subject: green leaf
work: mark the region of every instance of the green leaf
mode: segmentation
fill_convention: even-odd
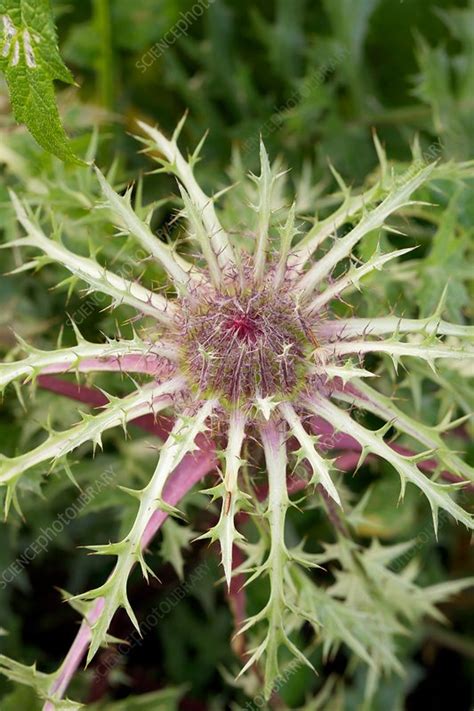
[[[20,123],[25,124],[33,136],[41,146],[63,160],[80,164],[84,163],[73,152],[68,138],[62,125],[55,99],[54,80],[60,80],[69,84],[74,83],[73,77],[63,62],[59,53],[50,2],[45,0],[0,0],[0,13],[2,20],[0,51],[0,69],[4,72],[9,89],[12,107],[16,120]]]
[[[42,703],[37,698],[33,689],[19,686],[17,688],[2,699],[2,707],[3,711],[16,711],[20,708],[29,709],[32,711],[40,711]]]
[[[445,311],[452,321],[463,322],[464,311],[470,300],[468,291],[460,275],[463,268],[470,258],[469,251],[472,240],[472,233],[459,224],[460,201],[461,191],[457,191],[451,198],[443,213],[437,230],[433,237],[429,254],[421,266],[421,278],[417,293],[421,316],[427,316],[432,313],[441,299],[444,290],[447,284],[447,290],[445,304]]]
[[[161,547],[161,554],[166,561],[172,565],[180,579],[184,580],[184,559],[182,550],[188,548],[191,541],[196,535],[188,526],[183,526],[179,524],[170,517],[165,522],[162,528],[163,539]]]
[[[17,684],[23,685],[35,690],[37,696],[44,701],[51,699],[49,692],[50,685],[54,679],[54,675],[44,673],[37,671],[35,664],[29,666],[21,664],[3,655],[0,655],[0,673],[7,677],[11,681]],[[55,701],[54,706],[55,711],[78,711],[82,705],[64,698],[64,700]],[[28,707],[33,711],[37,707],[29,705]],[[2,710],[4,707],[2,702]]]

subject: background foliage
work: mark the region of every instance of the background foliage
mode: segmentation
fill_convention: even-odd
[[[328,167],[329,160],[349,184],[360,184],[378,164],[371,130],[375,128],[391,159],[407,161],[417,135],[422,153],[449,161],[474,158],[474,1],[393,0],[254,0],[202,2],[203,12],[180,33],[177,22],[197,7],[193,0],[96,0],[92,2],[53,1],[61,52],[79,87],[59,86],[58,104],[75,154],[86,159],[96,153],[100,166],[113,166],[116,183],[137,178],[152,165],[136,153],[136,144],[127,134],[142,117],[170,132],[186,109],[190,112],[183,133],[183,144],[192,148],[209,128],[200,177],[204,185],[222,185],[227,171],[233,180],[244,170],[258,167],[258,133],[262,133],[271,156],[281,155],[313,212],[320,192],[336,187]],[[132,594],[140,617],[178,587],[183,564],[187,574],[203,563],[206,570],[198,586],[104,676],[91,668],[76,679],[78,695],[97,703],[93,709],[134,709],[133,702],[117,703],[130,693],[149,694],[138,708],[201,709],[245,708],[247,690],[230,685],[228,672],[238,668],[228,642],[233,623],[219,578],[217,559],[203,543],[184,548],[184,562],[167,543],[167,534],[154,545],[159,581],[146,588],[138,576]],[[2,651],[27,662],[37,659],[42,670],[54,669],[66,651],[77,622],[73,610],[60,604],[55,586],[72,591],[92,585],[103,578],[103,560],[87,557],[76,546],[101,540],[105,522],[116,530],[127,526],[129,500],[113,486],[96,497],[52,544],[0,593],[0,625],[10,633],[1,640]],[[409,234],[420,247],[416,255],[421,282],[410,283],[410,259],[396,281],[379,279],[370,297],[408,313],[431,314],[448,278],[447,315],[460,323],[472,317],[472,274],[469,267],[473,244],[474,184],[466,183],[440,191],[438,209],[411,214]],[[5,85],[0,96],[1,124],[0,156],[4,177],[0,189],[0,223],[7,237],[15,228],[6,195],[7,186],[48,197],[59,222],[69,223],[69,237],[78,251],[94,244],[107,260],[111,232],[104,215],[90,209],[99,192],[87,169],[63,163],[42,151],[25,131],[14,126]],[[474,652],[469,636],[473,593],[465,592],[443,610],[452,622],[449,627],[421,625],[400,641],[407,678],[388,678],[375,701],[377,709],[454,708],[465,711],[472,707],[469,668]],[[438,544],[432,534],[429,511],[413,495],[398,510],[396,477],[380,477],[384,464],[369,464],[349,485],[356,493],[372,481],[372,493],[358,533],[362,542],[376,536],[389,543],[417,539],[416,554],[422,559],[421,581],[426,584],[469,573],[468,535],[447,522],[441,526]],[[48,289],[57,282],[57,267],[47,266],[37,275],[24,273],[0,281],[0,347],[6,354],[14,343],[11,329],[45,348],[54,346],[64,320],[65,291]],[[363,672],[350,669],[343,651],[315,677],[301,667],[280,690],[282,707],[301,707],[331,679],[335,686],[330,701],[313,701],[304,708],[357,709],[362,699]],[[56,476],[43,485],[44,499],[26,497],[22,504],[26,522],[18,518],[2,528],[0,568],[4,569],[74,500],[75,492],[68,479]],[[47,419],[63,426],[75,417],[67,401],[39,390],[28,405],[28,419],[18,399],[8,393],[0,417],[1,450],[8,455],[38,438]],[[119,436],[108,436],[103,454],[85,458],[74,468],[83,485],[111,466],[117,481],[146,481],[154,456],[137,430],[125,445]],[[441,372],[447,386],[442,401],[432,395],[424,373],[407,384],[426,420],[434,421],[454,402],[472,413],[474,394],[461,374],[445,368]],[[72,292],[67,307],[89,339],[114,330],[115,321],[97,300],[83,298]],[[1,709],[37,708],[29,691],[0,681]],[[302,534],[310,541],[330,540],[331,532],[317,507],[306,514]],[[144,180],[143,205],[169,195],[174,185],[156,174]],[[153,227],[171,230],[172,208],[158,202]],[[144,265],[125,248],[119,263],[138,274]],[[125,617],[117,616],[112,633],[119,637],[131,633]],[[188,507],[197,530],[203,513],[191,496]],[[19,265],[17,257],[1,253],[2,272]],[[256,607],[263,592],[256,586],[250,589],[250,604]],[[65,327],[64,342],[71,342],[71,328]],[[291,524],[302,529],[301,517]]]

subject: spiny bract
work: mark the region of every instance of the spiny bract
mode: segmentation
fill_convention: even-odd
[[[209,493],[221,503],[219,522],[205,535],[220,542],[225,579],[231,583],[235,545],[247,556],[238,572],[268,576],[270,593],[266,606],[244,624],[241,632],[252,630],[255,645],[243,670],[264,659],[266,694],[279,672],[280,650],[284,645],[305,664],[306,659],[291,636],[307,620],[322,637],[326,655],[343,642],[372,668],[372,681],[384,669],[398,669],[392,638],[400,629],[399,615],[435,613],[433,605],[441,596],[462,588],[462,582],[438,591],[429,588],[421,594],[409,575],[399,579],[384,566],[401,551],[377,547],[364,551],[341,537],[337,556],[330,547],[321,555],[307,555],[301,545],[291,548],[285,538],[285,519],[290,502],[286,469],[293,457],[307,469],[306,487],[318,493],[337,515],[347,497],[321,435],[330,433],[335,445],[349,436],[362,460],[370,453],[387,461],[400,475],[402,497],[407,483],[415,484],[429,500],[436,529],[439,508],[470,528],[473,520],[454,499],[459,484],[443,483],[419,470],[420,454],[402,454],[385,439],[389,429],[404,433],[437,456],[439,464],[465,482],[474,480],[473,470],[444,444],[440,434],[454,423],[445,422],[437,428],[417,422],[365,380],[375,374],[363,368],[365,354],[387,354],[396,365],[407,356],[423,360],[434,368],[438,359],[473,359],[472,327],[442,321],[442,302],[433,317],[417,320],[390,315],[377,318],[336,318],[332,306],[371,272],[404,255],[409,248],[383,253],[378,247],[368,262],[357,261],[352,252],[365,236],[383,228],[391,214],[413,205],[412,194],[444,169],[417,159],[403,175],[391,173],[382,159],[382,177],[366,192],[354,195],[342,184],[343,202],[333,214],[301,234],[298,201],[286,208],[278,193],[282,174],[270,165],[263,144],[260,149],[261,170],[245,187],[249,202],[242,205],[242,222],[226,233],[212,199],[203,192],[192,174],[199,150],[187,162],[177,147],[180,125],[170,141],[156,129],[140,123],[146,146],[163,170],[177,177],[182,201],[180,216],[187,221],[190,239],[201,249],[195,259],[158,239],[133,208],[131,190],[120,196],[97,169],[105,204],[121,233],[133,236],[168,274],[167,296],[106,269],[93,259],[71,253],[59,239],[45,236],[38,216],[12,193],[11,197],[23,234],[11,245],[38,249],[46,256],[32,259],[25,268],[35,267],[45,258],[65,266],[75,278],[112,297],[113,305],[130,304],[146,322],[132,339],[90,344],[77,331],[78,345],[47,353],[23,344],[27,357],[0,366],[0,386],[53,373],[112,371],[147,375],[149,381],[124,398],[113,397],[98,415],[86,416],[70,430],[52,434],[33,451],[0,461],[0,483],[6,487],[5,513],[12,503],[19,509],[18,488],[26,471],[45,461],[64,462],[68,454],[87,441],[100,445],[102,432],[146,414],[175,409],[175,425],[160,450],[155,472],[144,490],[129,492],[139,500],[137,514],[129,532],[120,542],[92,548],[96,553],[116,556],[114,571],[102,586],[77,597],[90,603],[102,601],[92,624],[89,660],[104,642],[115,611],[122,605],[138,627],[127,596],[127,581],[137,561],[146,577],[151,572],[142,554],[148,523],[158,509],[176,513],[161,497],[169,476],[206,436],[216,443],[222,463],[221,481]],[[266,504],[242,480],[250,476],[246,460],[256,440],[262,443],[268,479]],[[335,557],[344,562],[333,591],[318,589],[305,570]],[[246,542],[234,523],[237,515],[252,508],[269,534],[257,544]],[[362,594],[361,567],[354,563],[357,556],[372,573],[375,586],[390,606],[376,608],[375,598]],[[56,704],[64,690],[54,674],[50,681],[36,684],[42,697]],[[354,407],[373,414],[387,424],[377,431],[369,430],[351,415]],[[22,676],[14,662],[3,660],[4,671]],[[256,218],[251,226],[245,223],[252,210]]]

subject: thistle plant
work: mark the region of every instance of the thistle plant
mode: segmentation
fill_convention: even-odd
[[[219,511],[214,525],[201,536],[219,544],[224,580],[230,589],[234,577],[248,585],[261,576],[268,581],[268,601],[237,630],[248,639],[248,650],[239,675],[261,667],[267,699],[290,652],[302,664],[311,665],[297,634],[308,622],[327,657],[344,644],[357,662],[368,665],[367,696],[372,695],[382,672],[401,671],[394,638],[425,613],[440,618],[436,603],[470,583],[462,580],[419,589],[413,564],[397,575],[389,565],[412,545],[364,547],[350,538],[351,525],[364,515],[364,501],[355,504],[344,482],[344,468],[358,469],[367,458],[381,458],[399,474],[401,508],[408,484],[420,491],[430,505],[435,533],[440,512],[472,529],[472,518],[457,499],[474,480],[474,469],[446,444],[445,433],[463,424],[453,407],[439,424],[420,421],[386,388],[414,367],[436,380],[438,364],[443,360],[465,374],[472,368],[474,327],[444,321],[444,297],[430,316],[412,319],[401,314],[340,311],[346,300],[391,268],[403,274],[404,259],[413,247],[384,251],[381,239],[368,259],[359,257],[359,246],[384,232],[400,235],[396,215],[430,207],[414,198],[427,184],[452,177],[453,165],[426,164],[415,149],[414,161],[403,173],[391,169],[377,140],[381,171],[366,191],[352,192],[337,173],[339,205],[322,219],[306,217],[319,190],[300,190],[292,204],[285,196],[286,174],[277,163],[272,166],[262,143],[260,147],[260,171],[230,188],[208,197],[196,181],[194,171],[203,143],[186,160],[177,146],[182,122],[169,140],[156,128],[140,123],[141,140],[160,170],[177,178],[180,206],[175,220],[186,225],[188,243],[167,244],[151,228],[152,211],[144,217],[131,188],[121,193],[95,168],[103,199],[92,210],[104,210],[120,234],[138,242],[167,275],[163,288],[127,279],[100,263],[94,251],[87,258],[69,250],[56,224],[52,235],[45,232],[46,205],[38,209],[11,192],[20,235],[5,246],[25,249],[31,258],[18,269],[35,269],[55,261],[70,271],[69,289],[79,283],[111,297],[111,309],[126,304],[134,310],[133,335],[125,340],[119,333],[101,343],[88,342],[75,326],[77,345],[46,352],[20,341],[23,358],[7,360],[0,368],[0,386],[25,385],[50,374],[85,374],[108,371],[129,375],[134,389],[123,398],[107,393],[107,404],[65,431],[53,431],[32,451],[0,459],[0,482],[5,489],[5,516],[13,506],[20,513],[23,482],[44,462],[74,478],[69,456],[84,443],[100,448],[104,432],[147,415],[172,417],[172,425],[159,451],[154,472],[144,489],[125,489],[137,502],[131,530],[119,541],[89,547],[94,554],[114,557],[114,569],[101,586],[69,598],[84,617],[81,647],[53,674],[47,675],[3,657],[2,670],[11,678],[35,687],[46,708],[78,708],[76,703],[60,700],[87,644],[89,663],[102,645],[112,642],[108,631],[117,609],[123,607],[138,630],[140,626],[128,593],[129,576],[137,563],[146,579],[154,574],[144,549],[164,516],[180,516],[177,496],[170,502],[165,488],[179,479],[184,492],[216,466],[218,474],[206,491]],[[291,497],[296,492],[323,507],[334,526],[334,542],[321,542],[321,553],[308,552],[303,542],[290,542],[284,528],[290,506],[305,504]],[[339,565],[330,585],[317,586],[312,570],[333,561]],[[349,450],[353,463],[346,468],[333,452]],[[456,178],[471,175],[471,165],[456,166]],[[381,423],[375,430],[363,423],[366,412]],[[258,536],[247,539],[243,530],[250,520]],[[412,450],[395,443],[395,435],[411,440]],[[255,482],[263,469],[266,480],[263,486]]]

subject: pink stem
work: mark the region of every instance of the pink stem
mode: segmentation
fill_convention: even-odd
[[[234,620],[234,628],[236,634],[242,626],[245,620],[246,612],[246,604],[245,575],[242,573],[238,573],[232,577],[230,588],[227,593],[229,603]],[[232,641],[232,647],[236,655],[242,658],[245,657],[245,636],[235,634]],[[235,569],[242,565],[245,559],[243,554],[238,546],[233,545],[232,568]]]
[[[192,487],[202,479],[217,466],[215,447],[203,434],[196,438],[196,445],[200,448],[197,452],[186,455],[169,479],[165,487],[163,497],[166,503],[175,506]],[[141,545],[145,550],[168,516],[166,512],[158,509],[150,518],[142,538]]]
[[[195,484],[203,478],[216,467],[217,462],[214,444],[204,437],[196,439],[197,444],[203,447],[196,452],[186,455],[170,477],[164,489],[163,496],[165,502],[172,506],[176,506]],[[82,623],[77,634],[61,667],[58,677],[50,689],[50,694],[62,698],[71,680],[85,655],[90,642],[91,636],[90,624],[94,623],[101,614],[104,604],[104,598],[99,598],[95,602],[90,613]],[[168,513],[160,510],[155,512],[150,518],[142,539],[142,548],[146,548],[161,527],[168,516]],[[43,705],[43,711],[54,711],[54,705],[48,701]]]
[[[311,416],[308,421],[310,427],[316,435],[320,437],[318,445],[323,449],[331,449],[354,450],[361,449],[358,441],[347,433],[337,432],[334,429],[330,424],[318,416]]]
[[[433,458],[429,459],[424,459],[418,462],[418,467],[423,471],[428,473],[434,471],[438,466],[438,462]],[[448,471],[442,471],[440,475],[445,481],[452,483],[458,483],[465,482],[465,479]],[[390,443],[390,447],[395,451],[404,456],[411,456],[415,453],[410,449],[395,443]],[[463,489],[463,491],[474,491],[474,483],[468,483]]]
[[[61,363],[50,364],[42,369],[42,374],[57,374],[74,373],[78,371],[84,373],[96,371],[123,372],[133,372],[152,375],[158,373],[163,362],[157,355],[149,354],[127,354],[129,355],[97,358],[85,358],[81,360],[79,364]]]
[[[344,471],[348,471],[352,470],[357,466],[359,455],[362,450],[360,443],[347,433],[336,432],[329,423],[326,422],[319,417],[314,417],[309,420],[309,424],[314,433],[321,436],[321,444],[323,449],[347,450],[341,453],[337,460],[337,466]],[[432,472],[437,468],[438,463],[434,458],[421,460],[417,464],[421,471],[426,472]],[[416,453],[411,449],[395,443],[388,442],[388,445],[395,451],[405,456],[412,456]],[[464,479],[448,471],[442,471],[440,475],[442,479],[451,483],[457,483],[464,482]],[[466,490],[470,490],[474,489],[474,484],[467,484]]]
[[[74,675],[82,660],[88,647],[90,640],[90,625],[97,621],[103,609],[105,600],[100,598],[95,601],[93,608],[87,616],[87,620],[83,620],[76,636],[65,658],[61,667],[61,673],[50,689],[50,695],[57,694],[58,698],[62,698],[70,681]],[[54,711],[55,707],[51,702],[47,701],[43,707],[43,711]]]
[[[39,375],[36,381],[41,388],[51,391],[77,401],[85,403],[93,407],[100,407],[107,404],[107,397],[98,389],[76,384],[53,376],[43,375]]]
[[[391,421],[392,413],[389,409],[372,400],[370,396],[361,392],[354,386],[350,383],[340,385],[342,390],[356,397],[376,406],[376,410],[383,411],[387,421]],[[417,464],[421,471],[430,472],[436,469],[439,463],[434,459],[424,459]],[[448,482],[461,482],[466,481],[461,477],[457,476],[448,471],[444,471],[439,475]],[[405,456],[411,456],[416,453],[409,449],[394,443],[389,443],[392,449]],[[410,436],[416,439],[417,434],[415,426],[411,431],[407,428],[406,433]]]
[[[42,375],[37,378],[38,385],[44,389],[48,390],[94,407],[104,407],[108,402],[107,397],[100,391],[95,388],[76,384],[53,376],[46,375]],[[131,421],[132,424],[162,439],[166,439],[170,432],[173,424],[172,419],[168,417],[160,415],[157,417],[151,414],[139,417]]]

